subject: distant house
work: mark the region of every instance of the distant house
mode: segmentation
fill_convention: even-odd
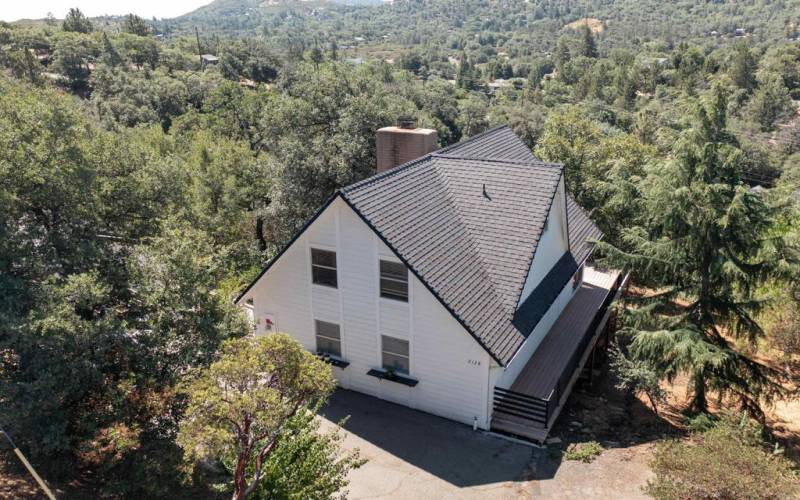
[[[523,88],[526,80],[520,78],[505,79],[499,78],[492,81],[487,84],[487,89],[490,94],[494,94],[498,90],[504,88],[508,88],[512,87],[519,90]]]
[[[620,272],[593,267],[590,262],[595,242],[603,235],[565,189],[564,166],[540,161],[508,127],[497,128],[436,152],[436,132],[406,124],[377,131],[378,174],[336,192],[236,300],[254,320],[256,336],[283,331],[333,365],[340,386],[480,428],[504,431],[536,440],[544,440],[602,332],[625,280]]]
[[[51,56],[50,52],[44,49],[36,49],[30,48],[32,49],[28,49],[31,53],[42,65],[47,66],[51,61]]]
[[[202,67],[205,67],[209,65],[214,65],[218,63],[219,62],[219,58],[213,55],[209,54],[202,54],[200,57]]]
[[[505,79],[499,78],[492,81],[487,84],[488,88],[494,90],[502,88],[509,87],[512,85],[511,81]]]

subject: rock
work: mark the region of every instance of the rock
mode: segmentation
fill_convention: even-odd
[[[558,437],[551,437],[546,440],[546,444],[551,445],[561,444],[562,442],[562,440]]]

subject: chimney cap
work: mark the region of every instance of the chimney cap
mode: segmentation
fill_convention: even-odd
[[[402,115],[397,118],[397,127],[403,129],[416,129],[416,118],[412,116],[408,115]]]

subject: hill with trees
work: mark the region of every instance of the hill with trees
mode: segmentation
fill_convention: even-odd
[[[402,1],[376,6],[307,2],[273,4],[224,0],[174,20],[146,20],[135,15],[91,20],[75,9],[63,19],[0,25],[0,422],[45,476],[76,496],[90,490],[111,497],[210,496],[233,489],[242,467],[227,450],[236,443],[212,442],[218,420],[190,433],[185,415],[198,415],[206,375],[228,367],[225,355],[250,328],[230,301],[334,190],[371,175],[375,168],[375,130],[405,114],[436,130],[442,147],[497,125],[509,124],[542,159],[565,164],[568,189],[607,234],[602,251],[609,263],[628,265],[642,292],[625,317],[619,367],[632,366],[631,383],[691,379],[688,412],[713,411],[718,401],[764,421],[763,409],[797,388],[800,345],[798,250],[800,243],[800,47],[796,1],[696,2],[448,0]],[[293,431],[310,455],[288,448],[269,459],[292,464],[299,490],[329,461],[326,488],[340,488],[355,459],[333,466],[338,442],[332,435],[314,442],[313,419],[292,418]],[[209,461],[194,462],[198,449],[215,450]],[[313,411],[327,389],[302,402]],[[213,479],[202,467],[213,463]],[[262,491],[281,486],[265,481]],[[269,472],[276,461],[258,465]]]

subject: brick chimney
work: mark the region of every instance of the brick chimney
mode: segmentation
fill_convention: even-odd
[[[396,126],[382,128],[377,131],[376,136],[377,162],[377,171],[380,173],[417,158],[438,149],[437,140],[437,132],[432,129],[415,128],[415,119],[402,116],[398,121]]]

